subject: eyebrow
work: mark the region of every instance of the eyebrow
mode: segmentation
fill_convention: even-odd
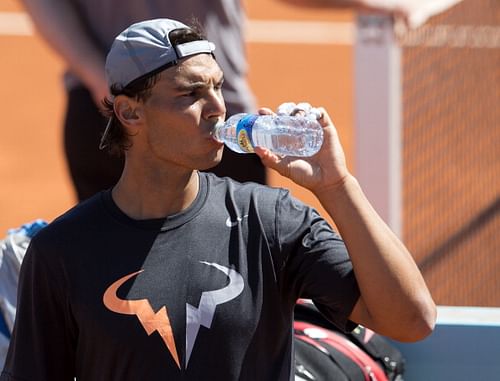
[[[191,91],[204,88],[210,87],[210,84],[204,81],[195,81],[191,82],[181,83],[175,86],[175,90],[180,91]],[[221,75],[220,79],[216,81],[216,84],[222,84],[224,81],[224,77],[225,76]]]

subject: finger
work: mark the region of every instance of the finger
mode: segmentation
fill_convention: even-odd
[[[316,107],[316,113],[318,122],[323,126],[321,127],[326,127],[330,125],[333,125],[333,123],[329,115],[326,110],[322,107],[318,107],[317,109]]]
[[[270,115],[274,114],[273,110],[269,108],[265,107],[263,107],[258,109],[258,114],[261,115]]]
[[[258,146],[254,148],[254,151],[259,157],[264,166],[268,167],[272,169],[277,170],[280,174],[280,171],[279,166],[282,160],[283,159],[279,156],[273,153],[269,150],[265,148]]]
[[[312,108],[312,107],[309,103],[305,102],[300,102],[302,103],[298,103],[291,114],[292,115],[300,115],[305,116],[309,113]]]
[[[291,161],[290,157],[282,157],[275,154],[268,150],[261,147],[256,147],[255,151],[260,158],[262,163],[265,167],[269,168],[275,171],[282,176],[290,178],[291,174],[291,167],[290,165]]]

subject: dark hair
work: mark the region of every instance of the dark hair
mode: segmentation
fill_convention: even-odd
[[[100,146],[101,149],[106,148],[113,154],[120,156],[131,146],[130,136],[114,113],[114,103],[112,99],[104,98],[102,102],[103,109],[102,113],[109,118],[108,125],[104,131]],[[135,100],[145,102],[151,95],[151,90],[158,81],[162,72],[168,68],[177,64],[177,61],[173,61],[142,76],[134,80],[122,88],[113,84],[110,90],[112,96],[124,95]],[[192,28],[182,28],[174,30],[169,34],[169,40],[174,47],[178,44],[205,39],[203,32],[196,21],[192,21]]]

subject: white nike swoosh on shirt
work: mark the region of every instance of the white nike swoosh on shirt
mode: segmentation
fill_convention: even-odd
[[[247,218],[248,216],[249,215],[245,215],[242,217],[237,217],[236,221],[232,221],[230,217],[227,218],[225,222],[226,226],[229,227],[233,227],[237,226],[239,222],[241,222],[243,218]]]

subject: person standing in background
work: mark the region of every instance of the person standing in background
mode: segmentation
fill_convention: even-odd
[[[67,100],[64,128],[64,150],[71,179],[79,201],[86,199],[99,191],[110,187],[118,181],[123,167],[123,157],[109,157],[108,153],[98,148],[107,121],[101,113],[101,102],[109,93],[104,73],[105,56],[115,38],[121,31],[132,23],[147,19],[168,17],[187,22],[197,20],[209,39],[217,45],[217,59],[226,76],[223,89],[228,115],[243,112],[256,112],[254,96],[246,80],[247,66],[243,30],[245,16],[242,3],[238,0],[162,0],[99,0],[22,0],[38,31],[49,44],[65,61],[67,68],[64,78]],[[220,164],[209,170],[220,176],[228,176],[239,181],[254,181],[262,184],[266,183],[266,171],[256,155],[239,155],[225,148],[224,159]]]

